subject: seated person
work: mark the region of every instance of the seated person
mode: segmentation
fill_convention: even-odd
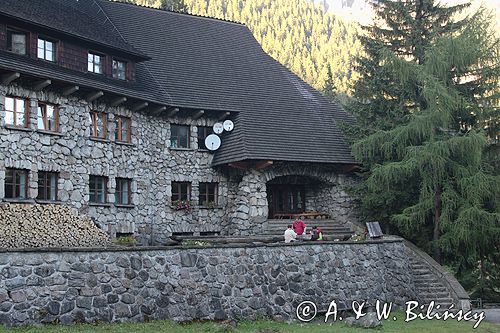
[[[302,219],[302,215],[300,218],[295,220],[293,224],[293,229],[297,235],[299,239],[303,240],[304,239],[306,234],[305,232],[306,228],[306,224],[305,223]]]
[[[296,236],[297,236],[295,232],[292,227],[292,225],[288,225],[288,227],[284,234],[285,243],[288,243],[293,242],[296,240]]]
[[[320,228],[316,226],[313,226],[311,233],[311,240],[315,241],[316,240],[323,240],[323,236],[322,232]]]

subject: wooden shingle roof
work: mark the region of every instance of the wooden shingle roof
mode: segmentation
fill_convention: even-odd
[[[98,16],[100,9],[97,2],[85,0],[80,1],[72,0],[0,0],[0,12],[3,16],[14,18],[20,20],[49,29],[58,31],[66,34],[86,41],[117,50],[139,59],[143,59],[146,57],[142,53],[123,40],[107,23],[103,16]]]
[[[354,119],[336,105],[326,100],[322,95],[264,52],[247,27],[241,24],[220,20],[148,8],[125,3],[100,0],[4,0],[0,2],[0,15],[9,15],[24,20],[47,25],[43,17],[50,8],[57,7],[59,21],[50,22],[50,28],[102,44],[121,51],[134,53],[144,61],[137,64],[136,75],[137,81],[132,83],[89,75],[5,52],[0,52],[0,67],[71,82],[179,108],[234,111],[231,117],[235,124],[235,130],[222,136],[222,147],[215,153],[213,164],[219,165],[248,160],[263,160],[350,164],[356,163],[338,126],[339,122],[350,122]],[[90,22],[96,25],[92,28],[88,27]]]
[[[208,18],[147,8],[124,3],[99,0],[100,5],[128,43],[139,49],[152,59],[145,62],[151,73],[162,86],[176,106],[205,109],[223,109],[239,111],[234,119],[236,126],[231,133],[224,134],[222,146],[216,153],[212,164],[216,165],[245,160],[267,160],[351,164],[355,163],[348,146],[338,127],[339,120],[349,122],[354,120],[338,106],[327,101],[322,95],[264,52],[247,27],[240,24]]]

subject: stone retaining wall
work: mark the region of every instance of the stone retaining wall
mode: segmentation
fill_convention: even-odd
[[[378,299],[403,304],[405,300],[412,299],[414,287],[403,243],[399,240],[387,240],[362,243],[278,244],[249,247],[235,246],[204,248],[154,248],[45,251],[0,252],[0,322],[6,325],[57,322],[64,323],[102,321],[141,321],[149,319],[171,319],[179,321],[199,319],[252,318],[259,316],[295,318],[295,306],[305,299],[315,301],[320,309],[325,309],[331,300],[344,301]]]

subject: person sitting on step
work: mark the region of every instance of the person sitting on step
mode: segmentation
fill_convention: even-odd
[[[292,227],[292,225],[288,225],[288,227],[284,234],[284,239],[286,244],[287,243],[293,242],[296,240],[296,236],[297,236],[295,232]]]
[[[300,240],[304,240],[304,239],[306,235],[306,225],[304,221],[302,216],[301,216],[293,222],[293,229],[297,235],[297,239]]]
[[[316,226],[313,226],[311,233],[311,240],[314,241],[319,240],[323,240],[323,234],[320,228]]]

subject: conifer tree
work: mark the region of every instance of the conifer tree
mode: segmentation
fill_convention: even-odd
[[[187,12],[187,7],[184,2],[184,0],[161,0],[161,3],[160,8],[167,10],[181,12]]]
[[[365,126],[375,129],[389,129],[396,125],[406,122],[409,114],[421,108],[425,108],[425,102],[421,95],[420,87],[416,86],[402,87],[396,83],[399,73],[387,71],[383,61],[384,57],[383,53],[387,51],[418,64],[425,64],[425,49],[434,43],[436,39],[444,34],[456,31],[464,24],[465,20],[458,22],[453,20],[454,15],[466,8],[467,4],[444,7],[436,0],[371,0],[376,16],[373,25],[363,27],[364,32],[359,36],[364,47],[364,54],[358,58],[358,71],[362,77],[354,85],[354,96],[357,103],[348,107],[350,111],[358,116],[361,126]]]
[[[500,95],[498,84],[500,80],[500,41],[495,36],[491,19],[481,10],[458,28],[449,29],[434,36],[432,42],[428,43],[416,53],[417,47],[399,48],[382,47],[378,52],[380,71],[387,75],[391,90],[399,93],[394,100],[405,98],[399,109],[407,119],[387,130],[380,130],[353,144],[354,155],[371,169],[364,186],[366,203],[384,191],[394,198],[399,194],[407,192],[414,194],[403,198],[407,201],[400,204],[399,211],[389,214],[390,220],[402,227],[407,237],[414,238],[415,234],[430,231],[435,259],[441,260],[441,250],[451,258],[463,257],[463,267],[474,268],[480,265],[482,272],[477,277],[483,279],[481,283],[487,282],[486,264],[497,258],[500,251],[500,178],[484,158],[484,152],[490,140],[483,131],[484,121],[498,114]],[[391,119],[391,114],[384,118],[384,104],[379,104],[381,108],[378,120]],[[413,45],[409,42],[401,40],[398,45]],[[390,19],[391,12],[384,12],[385,18]],[[375,90],[372,96],[381,96]],[[392,105],[388,103],[389,111]]]

